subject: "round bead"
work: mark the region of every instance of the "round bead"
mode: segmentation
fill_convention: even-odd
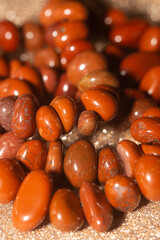
[[[117,175],[113,177],[106,181],[105,186],[105,194],[110,204],[118,210],[124,212],[132,211],[137,208],[139,204],[141,199],[141,195],[139,190],[137,186],[134,181],[129,178],[129,177],[121,175]]]
[[[74,143],[70,146],[66,152],[64,160],[64,172],[66,176],[69,181],[74,187],[79,188],[82,184],[84,182],[93,182],[96,180],[97,176],[97,155],[95,151],[94,147],[91,143],[86,140],[78,140],[78,141]]]
[[[79,198],[70,190],[68,189],[60,189],[55,192],[55,193],[51,201],[49,212],[50,220],[53,225],[53,226],[62,231],[76,231],[83,225],[84,221],[84,217],[83,210],[82,210]]]
[[[81,78],[86,74],[99,70],[103,70],[107,68],[107,63],[105,59],[100,54],[95,51],[84,51],[75,56],[68,66],[67,71],[67,76],[69,80],[73,85],[77,86]]]

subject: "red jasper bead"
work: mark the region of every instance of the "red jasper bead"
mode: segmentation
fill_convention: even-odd
[[[79,198],[75,195],[75,193],[68,189],[62,188],[56,191],[51,201],[49,211],[50,220],[53,225],[53,226],[62,231],[76,231],[83,225],[84,221],[84,215],[80,202]]]
[[[61,120],[62,123],[65,131],[67,133],[71,131],[75,125],[77,120],[77,108],[74,100],[71,98],[67,96],[58,96],[51,101],[50,106],[54,108],[58,115]]]
[[[12,120],[12,116],[15,102],[16,101],[16,97],[10,96],[2,98],[0,100],[0,124],[6,131],[11,132],[12,130],[11,124]]]
[[[113,149],[109,148],[104,148],[100,150],[98,160],[98,179],[101,184],[105,184],[106,181],[110,178],[118,174],[119,174],[119,165],[117,157]]]
[[[62,130],[62,125],[60,120],[55,110],[50,106],[43,106],[39,108],[36,114],[36,120],[37,128],[41,137],[42,137],[47,141],[55,141],[60,137]]]
[[[77,89],[68,79],[66,73],[63,73],[60,77],[58,83],[58,85],[54,94],[55,97],[63,95],[61,96],[68,96],[72,98],[74,98],[76,93]]]
[[[105,70],[107,67],[107,63],[103,56],[95,51],[84,51],[75,56],[68,66],[67,71],[67,75],[68,79],[73,85],[77,86],[81,78],[86,74],[99,70]]]
[[[66,176],[69,181],[74,187],[79,188],[82,184],[84,182],[93,182],[96,180],[97,176],[97,155],[95,151],[94,147],[91,143],[86,140],[78,140],[69,147],[66,152],[64,159],[64,165],[63,163],[64,172]]]
[[[2,204],[6,204],[12,201],[15,197],[21,184],[21,183],[25,176],[24,170],[23,169],[16,160],[12,159],[4,158],[2,159],[0,159],[0,197],[0,203]]]
[[[86,24],[81,21],[71,21],[69,22],[62,22],[56,23],[53,25],[47,28],[45,34],[45,39],[49,46],[59,48],[61,51],[66,45],[66,44],[70,42],[70,41],[86,39],[88,35],[88,29]]]
[[[50,67],[46,66],[44,66],[39,69],[42,76],[42,79],[45,90],[49,95],[53,95],[53,94],[55,91],[58,84],[58,74],[56,70]]]
[[[131,134],[133,138],[142,143],[159,142],[160,140],[160,119],[156,118],[153,118],[143,117],[138,119],[133,122],[130,128]]]
[[[16,156],[16,159],[23,163],[29,170],[33,170],[44,169],[47,157],[47,150],[44,144],[39,140],[29,140],[31,141],[26,141],[19,149]]]
[[[143,154],[142,150],[141,150],[140,146],[139,146],[133,142],[129,140],[124,140],[120,142],[119,142],[116,148],[117,153],[119,158],[119,162],[121,166],[122,173],[129,177],[133,178],[134,176],[134,168],[135,164],[138,160]]]
[[[147,29],[149,25],[148,24],[145,20],[141,19],[134,19],[129,21],[128,21],[111,29],[109,36],[109,40],[115,44],[119,45],[117,46],[122,46],[127,48],[137,48],[139,43],[140,38],[145,30]]]
[[[100,190],[97,185],[96,185],[92,183],[86,182],[82,184],[80,190],[80,199],[83,206],[83,210],[86,217],[87,221],[93,228],[95,230],[99,232],[104,232],[108,230],[111,226],[113,219],[113,215],[112,208],[108,202],[103,191]]]
[[[38,108],[39,104],[37,99],[33,96],[28,94],[26,94],[18,97],[14,105],[14,108],[12,116],[12,131],[16,133],[20,138],[24,138],[24,139],[32,136],[34,133],[36,129],[36,119],[35,121],[36,112]]]
[[[84,40],[74,40],[76,41],[69,42],[64,48],[61,53],[60,58],[61,64],[64,69],[65,69],[69,66],[68,65],[73,58],[78,54],[81,52],[88,50],[94,50],[94,49],[93,45],[89,42]]]
[[[41,27],[41,26],[36,23],[32,22],[25,22],[23,26],[22,27],[24,41],[24,45],[27,50],[29,50],[33,51],[37,50],[43,46],[44,40],[44,36],[43,31]]]
[[[127,22],[127,15],[126,17],[125,13],[118,9],[112,8],[110,6],[110,8],[106,10],[104,17],[104,22],[107,26],[111,26],[111,27],[115,26],[120,25]]]
[[[140,51],[153,52],[159,52],[160,48],[160,28],[156,26],[150,26],[152,27],[148,27],[143,33],[140,39],[139,44],[139,49]]]
[[[141,98],[143,99],[139,99],[135,101],[132,107],[131,111],[129,115],[129,120],[131,123],[135,121],[137,119],[141,118],[144,112],[148,109],[152,107],[156,107],[157,105],[152,99],[146,98]]]
[[[141,52],[134,52],[125,57],[122,61],[120,65],[120,72],[122,76],[129,76],[133,78],[137,81],[140,81],[145,74],[146,74],[149,69],[157,65],[160,65],[160,57],[159,55],[155,53]]]
[[[46,27],[51,25],[56,22],[61,21],[83,21],[87,19],[88,14],[86,9],[83,4],[77,1],[53,1],[52,2],[48,3],[48,5],[42,9],[42,11],[40,15],[40,22]]]
[[[16,96],[16,97],[21,95],[24,94],[32,94],[33,96],[33,90],[29,84],[25,81],[18,79],[8,78],[0,82],[0,96],[1,98],[9,96]]]
[[[47,66],[48,67],[55,68],[59,68],[60,64],[59,58],[57,53],[54,48],[48,47],[43,47],[45,48],[40,49],[35,53],[34,60],[34,65],[38,68]]]
[[[42,223],[46,216],[48,211],[51,198],[53,190],[53,183],[49,175],[41,170],[34,170],[29,173],[25,178],[22,183],[17,194],[13,207],[12,216],[12,221],[14,225],[18,230],[23,231],[27,231],[35,229],[36,227]]]
[[[113,177],[106,181],[105,186],[105,194],[110,204],[118,210],[124,212],[132,211],[137,208],[139,204],[141,199],[141,195],[139,190],[137,186],[134,181],[130,178],[126,176],[121,175],[117,175]]]
[[[24,142],[25,141],[14,133],[12,132],[6,132],[8,133],[4,133],[0,138],[0,159],[5,158],[15,159],[16,157],[16,155],[19,149]]]
[[[156,118],[160,118],[160,108],[158,107],[150,107],[152,108],[148,108],[143,114],[142,117],[149,117]]]
[[[160,157],[160,144],[151,144],[153,145],[147,144],[141,144],[141,147],[144,153],[144,154],[148,155],[147,154],[159,155]]]
[[[53,175],[60,175],[62,174],[63,166],[63,145],[61,141],[58,141],[54,142],[50,142],[48,151],[47,158],[45,166],[45,171],[50,172],[55,174]]]
[[[139,187],[142,193],[145,197],[151,201],[159,201],[160,199],[160,184],[159,186],[160,178],[160,158],[159,156],[149,155],[145,155],[139,159],[135,166],[135,177]]]
[[[147,94],[151,96],[154,100],[159,101],[160,101],[160,66],[156,66],[154,67],[153,67],[148,71],[146,73],[143,77],[141,81],[140,80],[140,84],[139,86],[140,90],[147,92]]]
[[[91,110],[97,112],[101,117],[104,121],[109,121],[112,119],[113,119],[117,112],[118,108],[117,100],[113,97],[110,93],[100,89],[89,89],[81,93],[81,100],[86,109],[87,110]]]
[[[79,117],[77,125],[77,129],[79,133],[83,135],[88,136],[92,135],[96,131],[98,124],[98,119],[96,113],[93,111],[86,110],[82,111]]]
[[[18,48],[19,42],[19,38],[18,34],[19,36],[18,30],[15,25],[11,22],[5,20],[0,22],[0,47],[3,51],[10,52],[14,51]]]

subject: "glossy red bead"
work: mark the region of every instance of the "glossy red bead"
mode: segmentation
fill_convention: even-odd
[[[149,117],[156,118],[160,118],[160,108],[158,107],[150,107],[152,108],[148,108],[143,114],[142,117]]]
[[[44,144],[39,140],[29,140],[31,141],[27,141],[24,143],[22,145],[19,149],[16,156],[16,159],[25,165],[29,170],[33,170],[44,169],[47,157],[47,150]]]
[[[141,144],[141,147],[145,155],[146,154],[147,155],[148,154],[159,155],[160,157],[160,144]]]
[[[145,155],[139,159],[135,166],[135,177],[139,187],[142,193],[145,197],[151,201],[159,201],[160,199],[160,184],[159,186],[160,178],[160,156],[149,155]]]
[[[83,210],[88,223],[93,229],[99,232],[103,232],[107,231],[111,227],[113,219],[113,215],[112,208],[108,202],[103,191],[100,190],[97,185],[96,185],[92,183],[86,182],[82,184],[80,190],[80,199],[83,206]]]
[[[127,22],[127,20],[128,20],[126,15],[125,14],[125,13],[118,9],[114,8],[112,8],[111,7],[107,9],[104,16],[104,22],[107,26],[111,26],[111,27],[115,26],[120,25]]]
[[[134,139],[142,143],[159,142],[160,142],[160,119],[156,118],[153,118],[143,117],[138,119],[133,122],[130,128],[131,134]]]
[[[45,88],[45,90],[48,94],[53,96],[54,93],[58,84],[58,72],[54,69],[50,67],[46,66],[44,66],[39,69],[42,76],[42,80]]]

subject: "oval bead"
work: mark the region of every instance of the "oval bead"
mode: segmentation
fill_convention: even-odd
[[[110,178],[118,174],[119,174],[119,165],[117,157],[113,149],[109,148],[104,148],[100,150],[98,158],[98,180],[101,184],[105,184],[106,181]]]
[[[160,157],[160,144],[152,144],[154,145],[146,144],[141,144],[141,147],[144,153],[144,154],[148,155],[147,154],[159,155]]]
[[[157,65],[160,65],[160,57],[159,55],[155,53],[139,52],[135,52],[130,54],[123,59],[120,64],[120,72],[122,76],[126,76],[131,77],[136,81],[140,81],[145,74],[146,74],[149,69]]]
[[[41,137],[48,141],[55,141],[60,137],[62,130],[62,125],[60,120],[57,114],[54,109],[50,106],[43,106],[39,108],[36,114],[36,120],[37,128]]]
[[[76,231],[83,225],[84,221],[84,217],[83,210],[82,210],[79,198],[74,194],[71,190],[62,188],[56,191],[51,201],[49,212],[50,220],[53,225],[53,226],[62,231]]]
[[[53,185],[51,180],[48,174],[40,170],[37,170],[30,172],[25,178],[22,183],[17,194],[13,207],[12,215],[12,219],[14,226],[18,229],[22,231],[26,231],[34,229],[43,221],[48,211],[51,198]]]
[[[0,203],[2,204],[6,204],[13,200],[14,200],[22,181],[25,176],[24,170],[22,168],[18,163],[18,162],[13,159],[2,158],[4,159],[0,159]]]
[[[109,7],[106,11],[104,17],[104,22],[106,25],[111,27],[123,24],[123,23],[127,22],[127,15],[126,17],[125,13],[120,10],[115,8]]]
[[[139,146],[133,142],[129,140],[124,140],[120,142],[119,142],[116,148],[117,154],[119,158],[119,162],[121,167],[122,173],[127,176],[133,178],[134,176],[134,168],[135,164],[138,160],[143,154],[142,150],[141,150],[140,146]]]
[[[16,155],[19,149],[24,142],[24,140],[22,139],[14,133],[12,132],[6,132],[8,133],[4,133],[0,138],[0,159],[3,158],[8,158],[12,159],[16,158]]]
[[[55,174],[53,175],[61,175],[63,170],[63,145],[61,141],[57,141],[55,142],[50,142],[48,151],[47,158],[45,166],[45,171],[50,172]]]
[[[96,180],[97,176],[97,155],[95,151],[94,147],[91,143],[86,140],[78,140],[69,147],[66,152],[64,159],[64,165],[63,163],[64,172],[66,176],[69,181],[74,187],[79,188],[82,184],[84,181],[93,182]]]
[[[71,131],[75,125],[77,120],[77,108],[74,100],[71,98],[67,96],[58,96],[51,101],[50,106],[54,108],[58,115],[63,125],[65,132],[67,133]]]
[[[160,178],[160,156],[149,155],[145,155],[139,159],[135,166],[135,178],[142,193],[148,200],[153,201],[159,201],[160,199],[160,184],[159,186]]]
[[[80,80],[84,75],[95,71],[107,69],[107,64],[106,59],[104,59],[102,55],[95,51],[84,51],[75,56],[68,66],[67,71],[67,75],[68,79],[73,85],[78,86],[78,84]]]
[[[82,77],[78,83],[78,88],[81,92],[82,91],[86,90],[92,87],[96,87],[98,85],[107,85],[113,87],[119,87],[119,82],[115,75],[108,71],[104,70],[99,70],[94,72],[88,73],[83,76]]]
[[[128,21],[120,25],[113,27],[110,32],[109,36],[109,40],[115,44],[122,47],[131,48],[138,48],[139,41],[143,33],[148,27],[149,26],[147,22],[145,20],[141,19],[135,19]]]
[[[14,132],[20,137],[25,139],[32,136],[34,133],[36,129],[36,122],[35,118],[37,109],[39,104],[38,101],[33,95],[26,94],[18,97],[14,105],[14,108],[12,116],[12,131]]]
[[[21,95],[24,94],[30,94],[34,95],[33,93],[33,89],[31,87],[26,81],[17,79],[9,78],[6,79],[0,82],[0,96],[1,98],[9,96],[16,96],[16,97]]]
[[[27,141],[24,143],[22,145],[19,149],[17,153],[16,158],[18,160],[26,166],[29,170],[33,170],[44,169],[47,157],[47,150],[44,144],[39,140],[29,140],[31,141]]]
[[[159,142],[160,142],[160,119],[152,118],[143,117],[133,122],[130,128],[131,134],[133,138],[142,143]]]
[[[70,42],[75,40],[79,40],[86,39],[88,35],[88,28],[86,24],[84,22],[80,21],[71,21],[67,22],[59,22],[54,24],[46,29],[45,35],[45,39],[48,45],[52,47],[56,47],[60,49],[61,50]]]
[[[86,110],[82,111],[79,117],[77,125],[77,129],[79,133],[83,135],[88,136],[92,135],[96,131],[98,124],[98,119],[96,113],[93,111]]]
[[[160,28],[156,26],[151,26],[147,28],[143,33],[140,39],[139,44],[139,49],[140,51],[153,52],[159,52],[160,48]]]
[[[87,110],[91,110],[97,112],[101,117],[104,121],[109,121],[114,118],[118,110],[118,105],[116,99],[109,93],[103,90],[99,89],[89,89],[83,92],[82,93],[80,97],[83,104],[86,109]]]
[[[153,98],[154,100],[159,101],[160,101],[160,65],[158,66],[152,67],[149,71],[145,72],[147,73],[145,74],[140,82],[139,89],[145,92]]]
[[[15,102],[16,101],[16,97],[10,96],[2,98],[0,100],[0,124],[6,131],[11,132],[12,130],[11,124],[12,120],[12,116]]]
[[[4,78],[8,77],[9,73],[8,64],[6,60],[4,58],[0,57],[0,77],[4,77],[2,78],[6,77]]]
[[[137,208],[139,204],[141,199],[141,195],[139,190],[137,186],[134,181],[130,178],[126,176],[121,175],[117,175],[113,177],[106,181],[105,186],[105,194],[110,204],[118,210],[124,212],[132,211]]]
[[[108,202],[103,191],[100,190],[97,185],[96,185],[92,183],[86,182],[82,184],[80,190],[80,199],[83,206],[84,213],[88,223],[93,229],[99,232],[103,232],[107,231],[111,227],[113,219],[113,215],[112,208]]]

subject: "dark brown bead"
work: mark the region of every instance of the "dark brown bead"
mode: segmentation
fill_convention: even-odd
[[[96,113],[93,111],[86,110],[82,112],[81,113],[78,120],[77,129],[79,133],[83,135],[88,136],[92,135],[96,131],[98,124],[98,119]]]
[[[84,181],[93,182],[96,180],[97,176],[97,155],[95,151],[94,147],[91,143],[86,140],[78,140],[78,141],[74,143],[70,146],[66,152],[64,160],[64,172],[66,176],[69,181],[74,187],[79,188],[82,184]]]
[[[15,102],[16,101],[16,97],[9,96],[7,97],[1,98],[0,101],[0,124],[6,131],[11,132],[12,130],[11,124],[12,120],[12,116]]]
[[[114,151],[110,148],[104,148],[100,150],[98,160],[98,179],[101,184],[105,184],[106,181],[112,177],[118,174],[119,174],[119,166],[117,157]]]
[[[121,175],[117,175],[113,177],[106,181],[105,186],[105,194],[110,204],[118,210],[124,212],[132,211],[137,208],[139,204],[141,199],[141,195],[139,190],[137,186],[134,181],[130,178],[126,176]]]
[[[108,202],[103,191],[100,190],[97,185],[96,185],[92,183],[86,182],[82,184],[80,190],[80,199],[83,206],[84,213],[86,217],[88,224],[92,226],[93,229],[99,232],[104,232],[108,230],[111,226],[113,219],[113,215],[112,208]]]
[[[70,190],[68,189],[60,189],[55,192],[55,193],[51,201],[49,212],[50,220],[53,225],[53,226],[62,231],[76,231],[83,225],[84,221],[84,217],[83,210],[82,210],[79,198]]]

